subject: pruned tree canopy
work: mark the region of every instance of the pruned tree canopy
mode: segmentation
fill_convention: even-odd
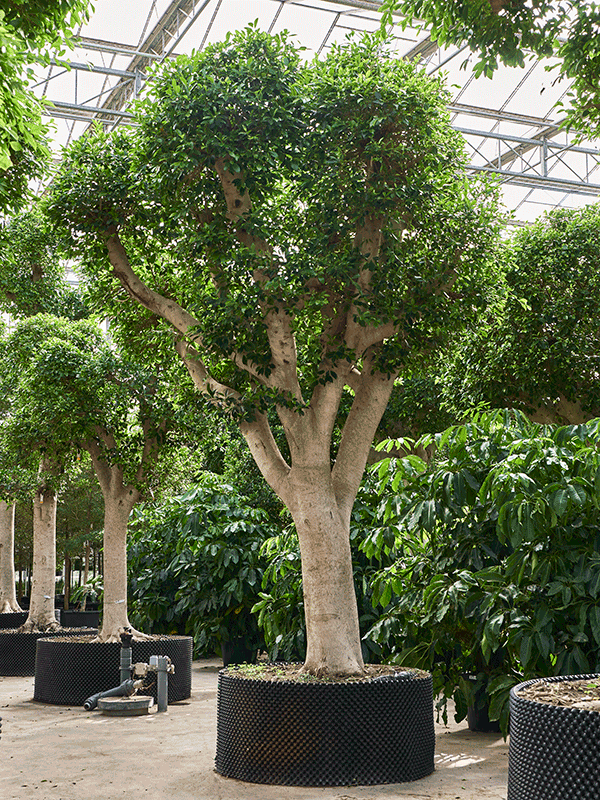
[[[50,212],[58,224],[66,225],[85,269],[115,298],[128,296],[168,323],[179,354],[202,395],[236,418],[263,475],[294,516],[302,547],[309,650],[306,669],[358,673],[362,670],[348,540],[350,515],[376,429],[399,370],[412,360],[423,358],[486,302],[492,267],[488,252],[500,224],[494,188],[465,178],[463,142],[450,126],[443,83],[392,57],[376,36],[333,47],[326,58],[306,64],[285,35],[269,36],[253,27],[158,69],[149,96],[139,105],[137,130],[94,133],[75,142],[66,153],[54,186]],[[286,434],[287,452],[280,451],[269,423],[269,411],[276,413]],[[350,398],[342,430],[332,456],[332,438],[343,397]]]
[[[456,409],[463,409],[482,403],[496,407],[509,406],[524,410],[532,419],[543,422],[580,424],[600,415],[600,334],[598,328],[600,281],[597,266],[600,255],[600,206],[595,205],[577,210],[558,210],[515,232],[499,251],[506,277],[506,287],[481,324],[461,343],[457,360],[450,363],[445,391]]]

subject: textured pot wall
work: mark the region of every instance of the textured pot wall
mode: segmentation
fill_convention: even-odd
[[[581,709],[554,706],[529,700],[518,696],[519,689],[541,681],[534,680],[521,683],[510,692],[510,732],[508,786],[507,800],[600,800],[600,713]],[[543,679],[543,682],[588,679],[599,679],[600,675],[575,675]]]
[[[24,624],[28,616],[28,611],[23,611],[21,612],[8,612],[0,614],[0,629],[15,629]]]
[[[88,627],[99,628],[99,611],[88,610],[84,611],[70,610],[63,610],[61,613],[61,625],[64,627]]]
[[[224,776],[262,784],[317,786],[391,783],[417,780],[433,772],[435,742],[431,677],[419,679],[400,675],[353,683],[272,682],[239,678],[222,670],[219,675],[218,696],[216,770]]]
[[[90,629],[72,629],[53,632],[41,632],[21,633],[15,630],[0,629],[0,676],[34,676],[35,670],[37,641],[41,638],[52,638],[56,636],[74,636],[90,633]]]
[[[82,641],[43,639],[38,642],[35,669],[34,700],[61,705],[82,705],[87,698],[95,693],[108,690],[120,684],[120,642],[92,642],[89,636]],[[166,636],[148,640],[132,642],[132,663],[141,662],[148,663],[151,655],[169,656],[175,667],[175,673],[169,676],[168,702],[173,703],[188,698],[191,692],[192,637],[180,636]],[[151,685],[141,693],[156,696],[156,687],[153,674],[150,678]]]

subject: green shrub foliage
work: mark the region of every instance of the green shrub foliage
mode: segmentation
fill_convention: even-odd
[[[146,506],[134,514],[128,548],[132,624],[154,633],[191,634],[194,638],[194,657],[219,652],[222,643],[241,639],[248,648],[255,649],[262,644],[255,615],[250,612],[258,597],[265,565],[260,546],[274,531],[267,525],[267,516],[263,510],[255,508],[231,486],[207,472],[192,489],[158,508]]]
[[[394,557],[393,563],[377,575],[373,583],[374,601],[384,610],[366,637],[378,643],[394,661],[432,670],[443,713],[448,696],[454,696],[458,721],[466,716],[466,706],[476,689],[484,687],[492,719],[499,719],[505,733],[508,725],[508,696],[511,686],[530,677],[600,671],[600,452],[600,420],[583,425],[553,428],[533,424],[515,412],[486,412],[467,424],[453,427],[433,438],[438,452],[429,466],[414,455],[398,460],[386,459],[376,466],[374,476],[381,499],[380,518],[398,532],[394,538],[376,527],[361,545],[367,555],[377,557],[388,550]],[[466,672],[477,676],[477,682],[465,681]]]

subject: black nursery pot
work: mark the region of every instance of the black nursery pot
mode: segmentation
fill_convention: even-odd
[[[527,681],[513,688],[510,695],[510,737],[507,800],[600,800],[600,712],[567,707],[560,707],[519,697],[517,693],[521,689],[536,683],[594,679],[599,679],[600,675],[586,675],[563,676]]]
[[[16,630],[4,629],[0,630],[0,676],[33,676],[35,672],[37,642],[41,638],[49,638],[81,635],[90,633],[90,629],[73,629],[51,632],[31,632],[23,633]]]
[[[432,681],[431,676],[420,678],[404,673],[351,683],[275,682],[237,677],[234,669],[219,671],[218,691],[216,771],[226,777],[262,784],[307,786],[366,785],[413,781],[433,773],[435,744]]]
[[[26,622],[28,615],[28,611],[23,611],[19,612],[8,612],[0,614],[0,629],[16,629]]]
[[[61,615],[61,625],[64,627],[86,627],[99,628],[99,610],[88,610],[84,611],[74,610],[62,610]]]
[[[92,636],[79,636],[76,640],[70,637],[42,639],[38,642],[35,669],[34,700],[59,705],[82,705],[87,698],[96,693],[114,688],[120,684],[120,658],[121,644],[117,642],[92,642]],[[176,670],[168,676],[168,702],[172,703],[189,698],[191,691],[192,637],[182,636],[156,636],[148,640],[132,641],[132,663],[143,662],[148,663],[151,655],[169,656]],[[151,672],[148,683],[141,693],[152,695],[156,700],[156,683]]]

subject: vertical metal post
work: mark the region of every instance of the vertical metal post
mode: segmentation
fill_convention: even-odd
[[[150,656],[149,665],[156,672],[157,678],[157,712],[163,712],[167,710],[168,700],[168,674],[170,662],[169,658],[165,656]]]
[[[548,173],[547,165],[548,149],[548,141],[546,136],[543,139],[541,159],[542,173],[542,177],[547,177]]]
[[[132,632],[126,631],[120,635],[121,640],[120,663],[120,682],[123,683],[131,678],[131,672],[132,654],[131,643],[133,636]]]

